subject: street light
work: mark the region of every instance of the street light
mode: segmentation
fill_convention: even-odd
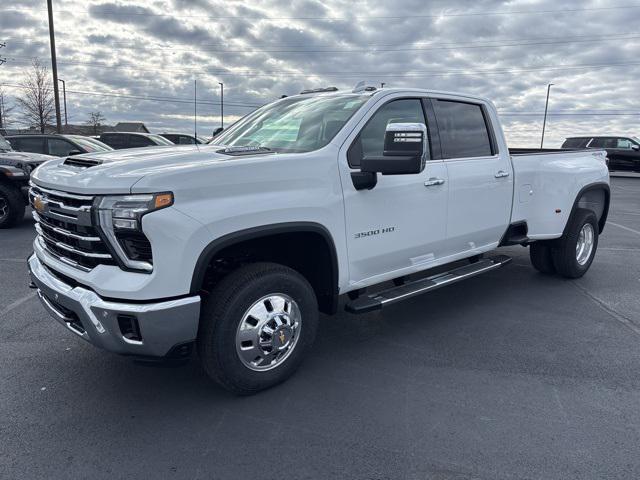
[[[224,119],[224,85],[222,82],[218,82],[220,86],[221,92],[221,128],[224,128],[224,123],[223,125]]]
[[[58,79],[58,81],[62,83],[63,87],[63,98],[64,108],[65,122],[65,126],[68,126],[67,108],[66,97],[66,84],[64,80],[62,79]]]
[[[52,0],[47,0],[48,16],[49,26],[50,42],[52,69],[53,81],[54,97],[56,120],[56,129],[57,133],[62,133],[60,113],[60,107],[58,85],[57,63],[55,41],[54,24],[53,13]],[[43,127],[41,133],[45,133]]]
[[[544,138],[546,126],[548,107],[551,86],[555,85],[551,83],[548,84],[546,101],[544,118],[543,123],[542,135],[541,140],[541,149],[543,148]]]

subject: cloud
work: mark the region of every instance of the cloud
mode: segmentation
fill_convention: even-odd
[[[202,133],[211,131],[218,123],[219,82],[225,82],[226,123],[249,112],[256,105],[312,87],[335,85],[341,89],[351,89],[361,78],[395,87],[412,87],[469,92],[492,98],[500,110],[509,142],[515,146],[531,146],[539,142],[547,83],[553,83],[547,132],[548,146],[559,145],[567,134],[625,132],[636,134],[634,116],[556,116],[570,110],[640,112],[637,96],[640,65],[594,66],[636,62],[640,36],[633,28],[640,20],[640,8],[619,8],[600,0],[475,0],[407,0],[400,2],[337,0],[260,1],[228,0],[155,0],[121,3],[107,0],[92,5],[80,0],[69,0],[56,6],[55,12],[60,76],[67,81],[69,110],[73,121],[82,122],[91,110],[101,109],[110,122],[141,119],[159,130],[192,130],[193,80],[197,80]],[[8,46],[0,52],[11,60],[0,67],[1,81],[18,78],[35,55],[49,62],[46,13],[39,2],[21,3],[22,12],[3,11],[0,17],[0,31]],[[121,94],[161,99],[156,101],[80,94],[72,91]],[[530,12],[572,10],[565,13],[534,13]],[[594,68],[570,68],[592,64]]]

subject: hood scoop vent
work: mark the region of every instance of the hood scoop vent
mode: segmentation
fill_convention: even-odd
[[[217,151],[217,153],[233,156],[240,156],[262,154],[271,154],[276,153],[269,148],[258,146],[232,146]]]
[[[94,159],[82,158],[68,157],[63,163],[64,165],[84,168],[88,168],[102,164],[102,161]]]

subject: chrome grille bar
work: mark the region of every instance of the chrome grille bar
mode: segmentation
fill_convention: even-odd
[[[100,242],[102,238],[95,236],[85,236],[74,233],[70,231],[53,225],[44,220],[44,218],[39,215],[33,210],[32,214],[35,221],[39,224],[47,229],[53,230],[56,233],[78,240],[82,241],[95,242]]]
[[[36,222],[36,230],[38,235],[36,243],[42,254],[47,255],[56,260],[83,271],[89,271],[100,265],[117,265],[116,259],[111,255],[107,245],[98,234],[98,226],[94,217],[94,196],[70,193],[49,189],[30,183],[29,201],[33,209],[33,217]]]
[[[55,259],[67,264],[71,266],[87,272],[91,271],[91,269],[82,265],[75,261],[67,257],[59,255],[52,251],[47,247],[46,243],[42,237],[38,236],[36,239],[38,243],[45,253]]]
[[[38,224],[36,224],[35,227],[38,233],[45,241],[53,244],[57,247],[63,250],[79,255],[90,258],[99,259],[112,259],[112,256],[110,254],[102,253],[92,253],[83,251],[73,247],[69,245],[59,241],[51,237],[43,231],[42,227]]]

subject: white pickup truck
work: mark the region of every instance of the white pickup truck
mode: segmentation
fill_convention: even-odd
[[[502,245],[529,245],[533,266],[542,272],[577,279],[590,268],[607,217],[610,195],[605,151],[510,151],[507,147],[494,104],[479,97],[417,89],[381,89],[369,87],[343,93],[328,89],[284,98],[258,109],[215,138],[215,144],[129,150],[76,156],[45,163],[33,173],[30,199],[38,233],[28,262],[32,281],[47,311],[74,334],[106,350],[138,357],[172,357],[188,355],[196,345],[204,369],[214,380],[237,394],[251,394],[282,381],[294,372],[314,342],[320,312],[334,314],[343,295],[347,312],[368,312],[496,268],[510,261],[505,255],[484,256]]]

